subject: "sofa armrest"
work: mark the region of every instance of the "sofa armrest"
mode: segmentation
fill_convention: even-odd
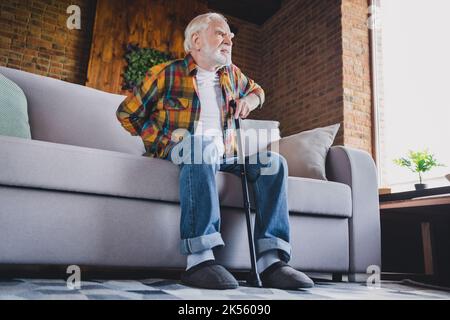
[[[326,162],[326,173],[329,180],[346,184],[351,188],[352,202],[352,216],[349,220],[349,254],[350,258],[349,265],[349,273],[366,273],[367,267],[373,265],[377,266],[381,269],[381,239],[377,173],[376,167],[372,158],[367,152],[342,146],[332,146],[328,152]]]

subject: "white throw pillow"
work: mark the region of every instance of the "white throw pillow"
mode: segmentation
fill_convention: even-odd
[[[269,144],[274,142],[280,140],[279,121],[265,120],[243,119],[241,122],[242,127],[245,138],[244,144],[245,150],[245,155],[248,156],[252,155],[258,152],[264,152],[267,148]]]
[[[325,170],[326,156],[332,144],[339,129],[340,123],[329,126],[310,130],[284,137],[279,140],[278,151],[276,143],[270,144],[270,149],[284,156],[287,161],[289,169],[289,176],[303,177],[323,180],[327,180]]]

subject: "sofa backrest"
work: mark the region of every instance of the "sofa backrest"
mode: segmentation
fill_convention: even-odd
[[[21,87],[27,97],[28,105],[28,110],[32,139],[79,146],[136,154],[140,155],[145,152],[143,144],[139,137],[132,136],[122,128],[115,115],[118,106],[124,100],[125,96],[107,93],[102,91],[52,78],[0,66],[0,72]]]
[[[23,71],[0,66],[0,73],[16,83],[25,93],[28,103],[28,114],[30,123],[32,139],[99,149],[142,155],[145,151],[141,138],[137,136],[131,136],[120,124],[116,117],[116,110],[126,96],[106,92],[80,85]],[[279,139],[279,121],[253,120],[243,120],[243,129],[272,129],[272,134],[269,143]],[[256,148],[253,138],[250,145]]]

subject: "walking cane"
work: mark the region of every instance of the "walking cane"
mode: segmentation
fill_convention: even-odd
[[[257,287],[263,287],[257,270],[255,248],[253,234],[251,226],[250,204],[248,188],[247,172],[246,167],[245,160],[245,156],[241,134],[240,129],[241,125],[241,121],[240,117],[234,119],[237,133],[238,152],[238,156],[242,163],[241,168],[241,178],[243,193],[244,206],[246,218],[247,226],[247,232],[250,252],[251,264],[251,272],[247,282],[250,286]],[[236,110],[236,103],[233,99],[230,103],[230,107],[232,108],[232,116],[234,117]]]

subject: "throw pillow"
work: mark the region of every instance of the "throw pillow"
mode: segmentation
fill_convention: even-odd
[[[15,83],[0,73],[0,135],[10,136],[22,138],[31,139],[31,132],[28,119],[27,106],[27,99],[22,89]]]
[[[241,122],[242,127],[245,137],[245,155],[248,156],[252,155],[258,152],[262,152],[267,149],[269,144],[280,139],[279,125],[278,121],[265,120],[243,119]]]
[[[327,180],[325,170],[326,156],[332,144],[339,129],[340,123],[329,126],[310,130],[284,137],[279,140],[278,152],[276,144],[272,143],[270,149],[284,156],[287,161],[289,169],[289,176],[303,177],[323,180]]]

